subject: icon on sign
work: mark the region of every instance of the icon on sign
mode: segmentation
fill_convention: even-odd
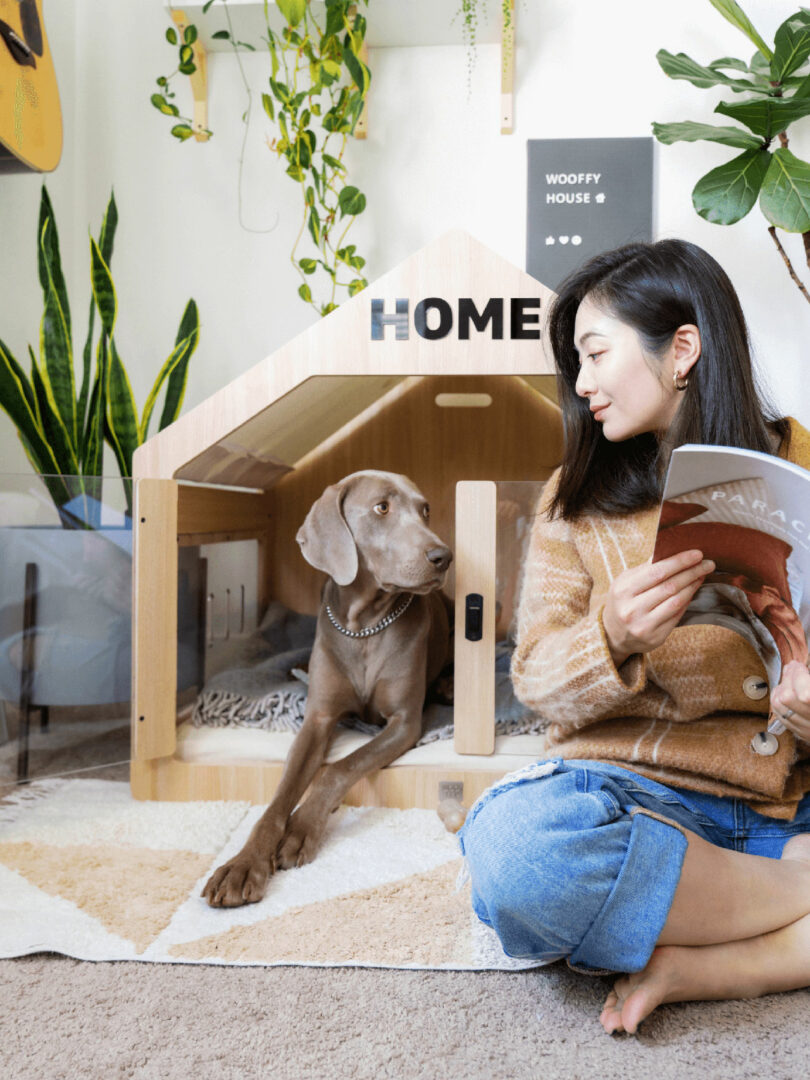
[[[600,192],[595,195],[595,201],[600,204],[605,202],[606,197],[604,193]]]
[[[554,245],[555,243],[555,238],[552,236],[547,236],[545,240],[545,244],[548,246]]]
[[[561,236],[558,238],[560,243],[564,245],[568,244],[569,240],[569,238],[566,234],[566,236]]]
[[[574,235],[571,239],[572,245],[579,246],[582,242],[582,237],[578,235]]]

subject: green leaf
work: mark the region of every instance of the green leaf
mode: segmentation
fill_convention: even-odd
[[[769,62],[772,60],[773,55],[744,12],[736,2],[736,0],[710,0],[713,6],[734,26],[743,32]]]
[[[27,440],[36,459],[36,470],[41,473],[59,474],[61,470],[51,448],[43,437],[37,417],[34,392],[24,372],[4,343],[0,340],[0,404],[17,428],[21,437]]]
[[[662,48],[655,56],[662,70],[671,78],[685,80],[700,88],[707,88],[717,85],[725,85],[736,89],[751,90],[753,85],[748,81],[734,79],[713,68],[702,66],[684,53],[672,54]]]
[[[178,45],[178,36],[176,31],[174,27],[169,27],[166,31],[165,35],[168,42],[173,45]]]
[[[147,440],[149,425],[156,401],[165,381],[173,375],[180,364],[184,365],[182,388],[184,392],[187,372],[187,362],[196,344],[196,335],[185,338],[176,344],[157,376],[147,398],[138,431],[138,445]],[[179,403],[175,402],[170,410],[171,418],[166,422],[173,422],[179,410]],[[166,425],[161,422],[161,429]]]
[[[321,306],[321,315],[324,316],[328,315],[331,311],[335,310],[338,306],[335,302],[330,302]]]
[[[290,27],[294,27],[298,25],[304,17],[306,10],[306,0],[276,0],[279,9]]]
[[[196,65],[193,62],[190,61],[179,64],[178,69],[179,72],[186,75],[191,75],[195,73],[196,69]]]
[[[699,215],[711,223],[727,225],[732,224],[745,216],[755,203],[770,163],[770,155],[767,151],[751,149],[745,152],[724,165],[712,170],[699,180],[692,193],[693,206]]]
[[[364,210],[366,203],[366,197],[354,186],[348,185],[339,192],[338,203],[340,210],[342,216],[348,215],[355,216],[359,214]]]
[[[367,93],[370,82],[370,73],[368,68],[352,50],[348,47],[344,45],[343,52],[343,60],[355,84],[364,96]]]
[[[174,105],[168,102],[163,95],[155,93],[151,95],[151,102],[158,110],[167,115],[178,116],[179,112],[178,108]]]
[[[231,36],[228,30],[221,30],[213,33],[212,36],[213,39],[224,40],[230,40]]]
[[[52,220],[46,220],[41,239],[41,247],[44,259],[48,284],[40,330],[40,354],[42,358],[44,373],[43,377],[54,408],[69,434],[73,448],[78,445],[73,354],[68,314],[65,310],[66,294],[61,295],[56,283],[56,274],[61,275],[58,250],[53,243]]]
[[[312,206],[308,220],[308,229],[317,247],[320,246],[321,226],[319,214],[316,208]]]
[[[339,160],[330,155],[323,153],[322,156],[323,162],[331,168],[341,174],[345,174],[347,170],[345,165]]]
[[[304,273],[308,275],[314,273],[317,267],[317,260],[310,258],[301,258],[299,261],[299,266]]]
[[[275,112],[272,98],[267,93],[262,93],[262,103],[265,111],[271,120],[275,121]]]
[[[175,345],[179,346],[186,342],[186,350],[169,376],[164,404],[159,426],[160,431],[176,419],[181,409],[186,387],[189,362],[192,354],[196,348],[199,340],[199,316],[195,301],[191,298],[187,304],[176,337]]]
[[[303,182],[306,176],[304,169],[300,165],[292,164],[286,169],[286,173],[294,180],[298,182]]]
[[[810,97],[810,74],[799,81],[794,92],[791,97],[791,100],[803,99],[809,97]]]
[[[794,71],[802,66],[810,55],[810,22],[806,16],[798,12],[785,20],[776,31],[774,55],[770,67],[770,76],[772,80],[780,83]]]
[[[367,285],[367,281],[364,279],[354,279],[349,284],[348,288],[350,297],[354,296],[363,290]]]
[[[312,300],[312,295],[310,287],[306,283],[302,283],[299,287],[298,291],[299,295],[305,302],[310,303]]]
[[[792,233],[803,233],[810,230],[810,164],[796,157],[786,148],[780,148],[773,153],[770,166],[763,182],[760,197],[760,206],[766,218],[774,225]]]
[[[106,432],[117,459],[122,477],[132,477],[132,456],[138,444],[138,431],[137,410],[133,393],[125,368],[117,351],[114,341],[111,337],[108,371]]]
[[[736,120],[768,140],[787,128],[792,122],[810,114],[810,98],[779,98],[753,99],[737,103],[719,102],[714,111]]]
[[[90,240],[91,250],[91,276],[93,293],[101,318],[105,334],[112,335],[117,313],[117,300],[113,281],[108,267],[95,240],[91,236]]]
[[[43,294],[48,293],[50,279],[53,280],[65,317],[68,335],[72,337],[71,320],[67,291],[62,270],[57,226],[54,212],[47,189],[43,182],[41,194],[39,220],[37,236],[37,251],[39,279]],[[51,222],[47,232],[48,258],[42,246],[43,231],[46,221]],[[45,265],[49,262],[50,266]]]
[[[188,45],[192,44],[198,39],[198,32],[196,26],[192,24],[187,26],[184,31],[184,42]]]
[[[654,136],[662,143],[669,145],[681,141],[691,142],[701,140],[711,141],[745,149],[757,149],[763,146],[763,140],[755,135],[736,127],[722,127],[686,121],[666,124],[653,123],[652,128]]]
[[[103,462],[104,404],[102,392],[104,384],[104,362],[97,362],[97,370],[92,389],[84,434],[81,467],[83,475],[101,475]],[[99,351],[106,359],[106,338],[103,334],[99,344]]]
[[[202,11],[203,14],[206,14],[214,2],[214,0],[206,0],[203,6]]]
[[[708,67],[711,69],[727,69],[740,71],[746,73],[750,72],[748,65],[744,60],[733,57],[724,57],[709,63]]]
[[[184,45],[180,47],[179,56],[181,66],[191,63],[193,59],[193,50],[190,45]]]
[[[188,124],[180,124],[172,127],[171,134],[182,141],[185,141],[193,135],[193,130]]]
[[[44,439],[51,448],[58,465],[58,471],[61,475],[72,476],[80,473],[76,448],[76,443],[62,417],[47,378],[39,368],[32,353],[32,382],[35,396],[40,427]]]

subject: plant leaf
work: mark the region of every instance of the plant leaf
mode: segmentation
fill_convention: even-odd
[[[679,141],[691,142],[701,140],[711,141],[745,149],[757,149],[763,147],[763,141],[760,137],[736,127],[723,127],[686,121],[666,124],[653,123],[652,128],[654,136],[662,143],[669,145]]]
[[[186,386],[189,361],[199,341],[199,316],[195,301],[190,299],[183,314],[176,338],[176,347],[186,342],[186,351],[175,366],[168,379],[165,399],[159,425],[159,431],[176,420],[182,407]]]
[[[72,342],[70,337],[69,316],[63,308],[63,296],[57,288],[53,271],[60,275],[58,248],[54,247],[52,240],[52,219],[47,219],[44,226],[41,241],[48,283],[40,331],[40,353],[43,364],[43,376],[55,410],[64,424],[73,448],[77,448],[77,424]]]
[[[702,66],[684,53],[672,54],[662,48],[655,56],[662,70],[671,78],[685,80],[700,88],[707,88],[718,85],[723,85],[738,89],[751,91],[753,87],[750,81],[735,79],[725,75],[721,72],[712,68]]]
[[[343,46],[343,60],[355,84],[364,96],[368,90],[370,82],[370,73],[368,68],[352,50],[349,46]]]
[[[724,57],[709,63],[708,67],[713,70],[718,69],[727,69],[740,71],[746,73],[750,72],[748,65],[744,60],[733,57]]]
[[[306,0],[276,0],[279,9],[290,27],[294,27],[298,25],[304,17],[306,9]]]
[[[108,336],[112,336],[117,312],[117,300],[114,286],[108,266],[102,255],[99,246],[91,236],[90,240],[91,250],[91,274],[93,295],[97,304],[104,331]]]
[[[743,124],[751,130],[769,140],[789,126],[794,121],[810,114],[810,98],[778,98],[753,99],[737,103],[720,102],[713,111],[732,118]]]
[[[114,340],[110,338],[109,361],[107,375],[107,405],[106,432],[117,459],[122,477],[132,477],[132,456],[138,444],[138,429],[137,410],[133,393],[125,368],[117,351]]]
[[[744,12],[736,2],[736,0],[710,0],[713,6],[734,26],[743,32],[769,62],[773,59],[773,54],[756,30]]]
[[[348,185],[340,191],[338,199],[339,208],[342,216],[346,215],[355,216],[359,214],[364,210],[366,203],[366,197],[354,186]]]
[[[48,474],[60,474],[61,470],[52,449],[43,437],[37,416],[33,390],[24,372],[4,343],[0,340],[0,404],[17,428],[21,439],[26,439],[34,457],[36,471]]]
[[[83,461],[86,453],[84,442],[87,430],[86,410],[90,379],[90,373],[95,316],[95,297],[91,296],[89,306],[88,331],[83,353],[83,377],[77,413],[77,419],[80,431],[84,426],[85,434],[79,449],[79,456]],[[101,226],[98,243],[102,257],[108,268],[110,267],[118,218],[117,206],[114,197],[112,190]]]
[[[37,411],[43,438],[51,449],[58,466],[58,474],[68,476],[80,475],[80,469],[74,443],[71,439],[69,431],[60,415],[50,387],[44,378],[32,354],[32,382],[37,404]]]
[[[770,67],[770,75],[773,80],[780,83],[794,71],[803,65],[810,55],[810,19],[800,12],[787,18],[776,31],[774,53]]]
[[[693,206],[699,215],[711,223],[727,225],[732,224],[745,216],[755,203],[770,163],[769,151],[751,149],[723,165],[709,172],[697,182],[692,194]]]
[[[49,276],[46,264],[46,252],[42,247],[42,239],[45,222],[50,221],[48,233],[48,254],[50,258],[50,276],[56,289],[65,318],[68,336],[72,338],[71,318],[66,286],[63,276],[56,219],[46,186],[42,184],[38,232],[38,264],[39,278],[43,294],[47,292],[49,285]]]
[[[803,233],[810,230],[810,164],[796,157],[786,148],[779,148],[773,153],[770,165],[762,185],[760,200],[760,205],[765,217],[773,224],[790,233]]]

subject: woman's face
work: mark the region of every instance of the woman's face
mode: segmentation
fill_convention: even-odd
[[[674,386],[675,352],[674,343],[662,359],[660,375],[655,374],[650,365],[659,366],[657,361],[647,362],[637,331],[593,302],[588,296],[579,305],[575,321],[574,346],[579,356],[580,368],[575,387],[577,395],[587,398],[595,423],[601,423],[605,438],[614,443],[647,432],[663,433],[668,429],[683,396]]]

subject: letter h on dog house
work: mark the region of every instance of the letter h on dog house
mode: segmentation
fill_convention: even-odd
[[[202,752],[185,710],[178,711],[178,562],[197,546],[251,539],[258,541],[257,616],[274,600],[299,613],[316,613],[324,577],[303,560],[294,535],[324,487],[355,471],[370,468],[407,474],[430,501],[432,528],[455,552],[445,591],[456,599],[454,738],[418,746],[389,767],[366,777],[349,794],[355,804],[436,807],[439,781],[463,782],[465,803],[506,772],[543,756],[542,736],[520,735],[518,751],[494,732],[495,638],[505,631],[503,606],[496,612],[496,586],[511,613],[516,581],[504,584],[496,546],[496,482],[506,483],[513,514],[520,481],[532,481],[535,495],[561,458],[562,425],[544,322],[552,291],[462,231],[451,232],[437,239],[150,439],[135,454],[132,794],[141,799],[236,799],[268,803],[280,778],[292,734],[211,728]],[[480,637],[470,632],[468,595],[482,597]],[[205,635],[205,585],[199,586],[200,643]]]

